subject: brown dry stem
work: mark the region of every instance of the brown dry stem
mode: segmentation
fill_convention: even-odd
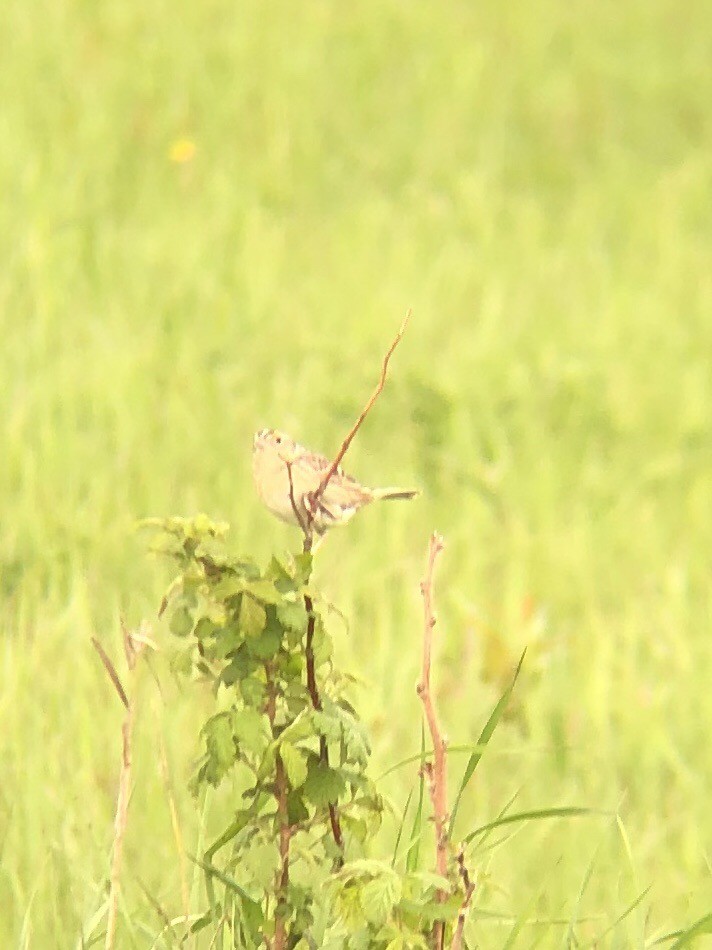
[[[436,622],[433,604],[433,582],[435,565],[438,556],[444,547],[443,538],[434,532],[429,543],[426,573],[420,585],[423,601],[424,619],[422,672],[416,691],[422,703],[433,746],[433,759],[423,764],[423,772],[428,781],[435,827],[436,845],[436,872],[443,877],[447,877],[448,842],[447,825],[447,789],[446,744],[439,727],[430,688],[432,645],[433,632]],[[443,950],[446,924],[442,921],[437,921],[433,927],[433,945],[436,950]],[[437,901],[444,902],[448,896],[445,890],[437,890]]]
[[[286,950],[288,937],[286,925],[286,919],[288,911],[288,894],[290,875],[290,846],[293,829],[289,821],[288,808],[288,782],[284,765],[279,750],[275,758],[275,775],[274,792],[279,820],[279,843],[280,865],[277,875],[275,892],[276,896],[275,931],[270,950]],[[278,731],[275,726],[277,690],[273,676],[273,671],[270,663],[266,663],[265,668],[267,691],[266,713],[269,720],[273,739],[278,739]]]
[[[121,728],[122,744],[120,772],[115,815],[107,925],[105,940],[105,950],[111,950],[115,945],[123,846],[128,820],[132,762],[132,740],[135,705],[133,699],[128,697],[114,665],[101,644],[96,638],[92,637],[92,642],[125,709],[125,713]],[[121,624],[125,657],[129,673],[133,674],[138,660],[146,645],[152,644],[142,625],[138,632],[127,631],[122,619]]]
[[[355,436],[383,390],[386,382],[389,363],[393,353],[403,337],[412,313],[409,309],[397,333],[393,339],[383,359],[380,378],[377,385],[353,426],[343,441],[337,454],[329,467],[324,474],[316,490],[309,496],[307,508],[308,512],[307,516],[309,532],[305,532],[305,548],[307,535],[309,533],[309,551],[311,547],[311,525],[320,500],[324,493],[331,479],[338,469]]]
[[[473,894],[475,890],[475,884],[470,876],[464,860],[464,854],[461,848],[457,856],[458,869],[463,886],[464,892],[464,897],[458,914],[458,918],[451,946],[451,950],[461,950],[463,945],[464,929]]]

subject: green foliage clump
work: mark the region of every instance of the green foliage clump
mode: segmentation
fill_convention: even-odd
[[[230,556],[225,547],[226,526],[201,516],[191,519],[152,520],[146,523],[157,531],[153,548],[174,560],[178,570],[160,606],[176,643],[172,661],[177,674],[204,679],[219,699],[219,709],[200,728],[201,756],[191,784],[196,795],[205,785],[216,786],[239,769],[245,784],[231,823],[202,856],[209,907],[191,929],[228,931],[235,947],[322,947],[387,950],[424,947],[436,921],[454,921],[463,902],[455,867],[452,881],[409,867],[403,872],[368,856],[386,807],[367,771],[370,748],[368,735],[347,695],[352,679],[335,668],[324,603],[312,583],[312,555],[304,552],[285,559],[272,558],[264,570],[252,560]]]

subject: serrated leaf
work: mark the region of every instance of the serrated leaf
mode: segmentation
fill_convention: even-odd
[[[279,864],[279,855],[276,844],[262,840],[252,845],[241,857],[241,863],[248,871],[256,884],[264,890],[270,889],[274,882],[275,873]]]
[[[265,608],[251,596],[243,596],[241,604],[239,621],[241,630],[243,631],[246,637],[256,637],[261,634],[265,627],[267,618]]]
[[[318,710],[312,714],[312,718],[316,732],[327,740],[335,742],[340,740],[342,732],[341,723],[338,717],[331,711]]]
[[[432,872],[423,870],[415,872],[409,876],[412,880],[419,882],[425,890],[431,888],[450,892],[451,885],[447,878]]]
[[[280,624],[286,629],[302,633],[306,628],[307,619],[305,607],[303,601],[292,602],[284,600],[276,606],[277,618]]]
[[[303,787],[304,795],[311,803],[318,807],[322,807],[337,802],[339,797],[345,793],[346,787],[344,780],[338,771],[312,758],[309,763],[309,768],[307,777]]]
[[[360,903],[366,919],[372,924],[378,927],[382,927],[388,919],[395,904],[400,900],[401,892],[401,883],[396,873],[389,869],[389,873],[385,873],[375,878],[360,888]]]
[[[274,605],[279,603],[282,599],[282,595],[276,589],[273,582],[266,578],[262,578],[252,581],[245,581],[244,588],[254,598],[264,604]]]
[[[281,732],[281,740],[295,744],[307,738],[317,734],[313,722],[313,712],[309,709],[305,709],[296,716],[296,718]]]
[[[220,713],[207,721],[203,727],[202,732],[205,739],[207,758],[204,769],[204,776],[210,784],[217,786],[235,760],[235,749],[231,721],[228,713]]]
[[[248,708],[241,710],[235,710],[232,714],[232,727],[234,735],[241,749],[258,755],[263,752],[270,740],[269,726],[267,716],[253,708]]]
[[[280,745],[280,753],[290,786],[295,790],[304,784],[307,777],[307,760],[304,753],[287,742],[283,741]]]

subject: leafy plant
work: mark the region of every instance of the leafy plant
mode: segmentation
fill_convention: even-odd
[[[201,756],[191,783],[194,793],[234,776],[242,791],[230,824],[197,860],[205,874],[208,909],[190,928],[195,932],[207,928],[239,947],[305,948],[322,947],[386,950],[439,946],[453,933],[472,890],[461,857],[450,848],[445,875],[420,870],[410,848],[404,870],[369,856],[384,813],[384,802],[367,770],[370,748],[368,735],[348,695],[352,679],[335,667],[325,605],[312,582],[312,555],[306,552],[270,561],[266,568],[228,553],[225,543],[227,527],[201,515],[191,519],[173,518],[146,522],[155,532],[153,548],[172,559],[178,569],[161,606],[176,645],[171,662],[176,673],[208,682],[220,706],[200,728]],[[420,840],[423,822],[422,797],[412,841]]]

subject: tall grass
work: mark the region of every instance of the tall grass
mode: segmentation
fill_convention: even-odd
[[[709,911],[712,755],[710,744],[712,481],[712,306],[711,15],[703,2],[602,4],[359,3],[145,3],[7,0],[0,7],[4,51],[0,80],[0,385],[4,421],[0,471],[0,945],[75,946],[105,900],[121,713],[89,642],[92,635],[119,646],[119,610],[133,623],[156,608],[164,573],[148,562],[131,526],[138,516],[206,512],[230,520],[235,547],[264,556],[297,540],[258,508],[248,471],[251,432],[275,424],[315,447],[332,452],[373,384],[374,367],[408,305],[415,312],[386,393],[349,454],[349,466],[366,481],[418,484],[424,497],[416,504],[367,512],[324,547],[318,578],[348,620],[337,637],[340,661],[364,679],[380,767],[419,751],[417,583],[427,536],[435,526],[449,542],[440,580],[439,704],[452,746],[476,741],[512,662],[530,646],[518,689],[519,715],[494,738],[457,815],[463,833],[494,819],[516,794],[516,811],[563,805],[598,806],[619,819],[525,824],[483,842],[473,933],[479,947],[558,945],[570,930],[584,941],[612,926],[610,946],[637,946]],[[134,793],[126,842],[121,931],[127,946],[141,946],[182,908],[180,867],[158,750],[164,741],[180,826],[189,851],[230,806],[229,793],[206,801],[198,817],[186,790],[199,694],[179,694],[157,660],[161,689],[146,675],[137,703]],[[402,807],[418,768],[404,765],[384,781],[393,801]],[[196,875],[189,910],[203,906]],[[615,922],[649,885],[651,890],[620,923]]]

